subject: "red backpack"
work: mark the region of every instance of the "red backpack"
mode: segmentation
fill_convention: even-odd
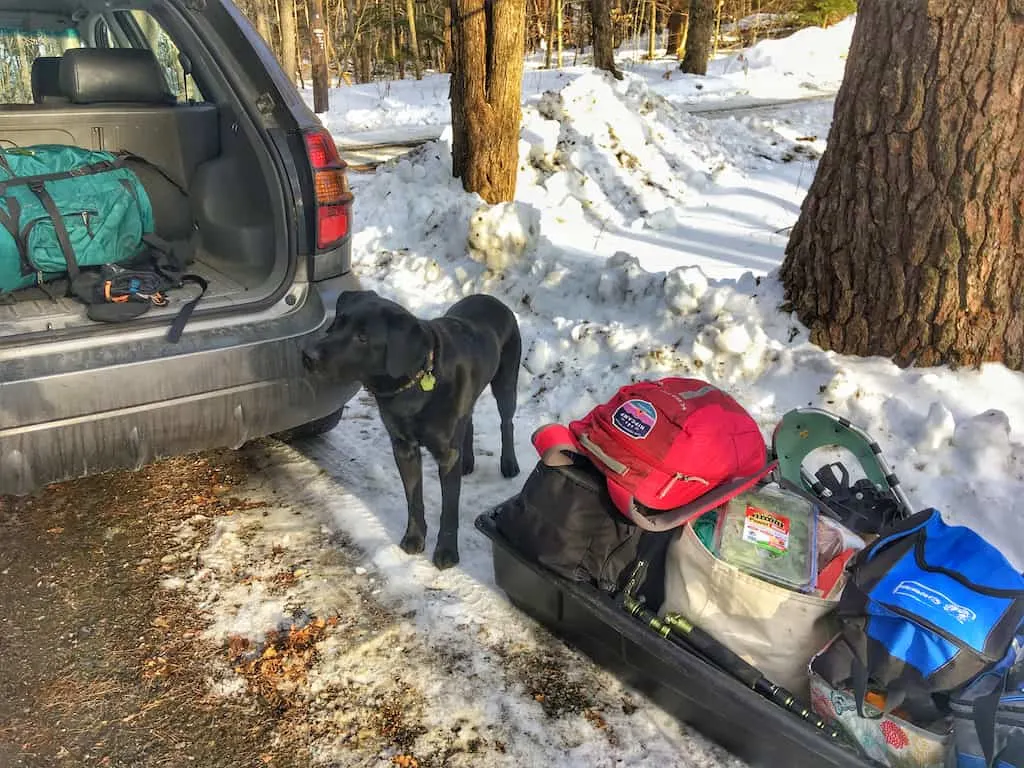
[[[702,380],[673,377],[624,385],[609,401],[594,408],[587,416],[568,425],[578,446],[605,474],[612,499],[621,512],[646,530],[666,530],[718,506],[757,483],[774,467],[767,463],[767,446],[755,421],[736,400],[718,388]],[[675,514],[651,515],[648,510],[675,510]]]

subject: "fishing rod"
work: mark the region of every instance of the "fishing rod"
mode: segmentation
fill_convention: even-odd
[[[662,638],[679,647],[691,652],[695,650],[706,659],[734,677],[756,692],[809,723],[834,740],[842,740],[842,732],[837,724],[814,713],[810,706],[798,699],[793,693],[767,679],[760,670],[744,660],[706,632],[678,614],[668,614],[664,617],[660,617],[646,606],[643,598],[637,598],[636,591],[645,578],[649,563],[642,559],[637,562],[622,593],[622,606],[627,613],[643,622]]]

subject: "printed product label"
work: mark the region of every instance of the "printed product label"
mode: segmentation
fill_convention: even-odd
[[[770,512],[751,505],[747,505],[742,539],[775,554],[785,554],[788,550],[790,531],[790,521],[788,517]]]
[[[619,431],[634,439],[642,439],[647,437],[657,422],[657,412],[652,404],[643,400],[633,399],[622,404],[613,412],[612,423]]]

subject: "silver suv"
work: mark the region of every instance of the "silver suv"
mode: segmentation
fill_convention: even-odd
[[[168,341],[168,327],[180,308],[196,296],[197,287],[168,292],[169,303],[123,323],[93,322],[82,304],[48,284],[0,294],[0,494],[26,494],[48,483],[120,467],[137,467],[160,457],[219,446],[238,446],[252,438],[278,433],[290,436],[317,434],[334,426],[354,387],[337,388],[309,376],[302,365],[301,346],[331,322],[338,295],[359,286],[350,268],[351,195],[336,145],[278,65],[270,50],[231,0],[0,0],[0,44],[8,70],[0,85],[0,147],[57,144],[133,153],[162,172],[138,171],[154,210],[156,235],[188,244],[195,258],[189,268],[209,285],[177,342]]]

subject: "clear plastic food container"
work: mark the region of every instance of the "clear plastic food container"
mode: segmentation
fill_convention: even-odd
[[[736,496],[720,508],[715,533],[715,549],[718,557],[751,575],[796,591],[811,592],[816,587],[817,567],[817,507],[800,496],[774,486],[765,486]]]

